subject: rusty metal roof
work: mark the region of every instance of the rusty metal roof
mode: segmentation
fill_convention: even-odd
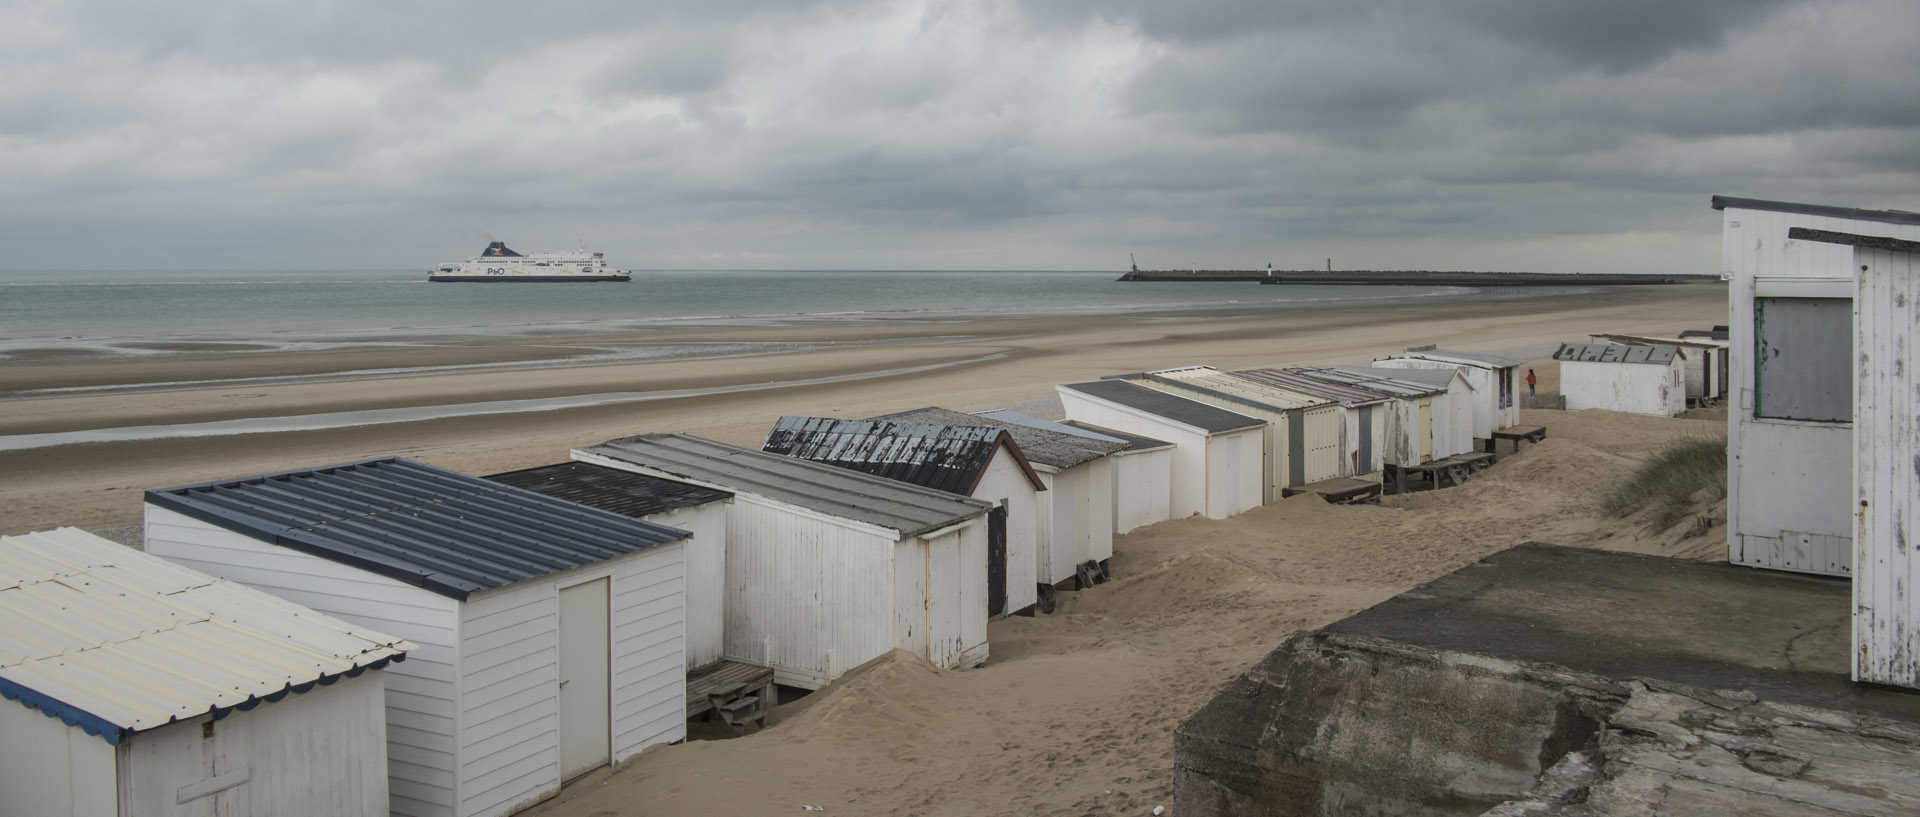
[[[0,538],[0,695],[118,745],[127,735],[181,720],[253,706],[400,660],[415,644],[340,620],[231,581],[221,580],[72,527]]]
[[[1669,345],[1651,345],[1598,342],[1563,342],[1553,356],[1556,360],[1578,362],[1605,362],[1631,364],[1669,365],[1680,353],[1679,349]]]
[[[779,419],[761,446],[763,451],[803,459],[956,494],[971,495],[996,455],[1005,451],[1021,469],[1037,491],[1045,488],[1006,430],[980,425],[947,425],[937,423],[786,416]]]
[[[1012,420],[997,419],[994,412],[967,414],[934,407],[918,409],[870,418],[876,420],[897,420],[938,423],[952,425],[971,425],[1005,430],[1010,434],[1020,450],[1028,460],[1057,469],[1069,468],[1092,461],[1121,449],[1119,445],[1074,434],[1068,430],[1045,428]]]

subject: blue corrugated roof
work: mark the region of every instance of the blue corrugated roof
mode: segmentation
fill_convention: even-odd
[[[147,502],[237,532],[464,600],[471,593],[586,565],[688,537],[690,533],[403,459],[386,459],[149,491]]]

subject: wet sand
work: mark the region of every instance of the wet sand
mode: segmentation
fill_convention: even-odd
[[[462,339],[428,345],[397,339],[368,339],[367,345],[296,351],[201,350],[139,357],[100,357],[96,350],[29,350],[0,364],[0,436],[609,394],[745,388],[767,383],[841,377],[868,379],[624,402],[558,410],[460,416],[345,428],[54,446],[0,452],[0,534],[65,526],[100,527],[138,523],[143,489],[399,455],[473,474],[563,461],[571,447],[644,432],[683,431],[753,446],[782,413],[858,417],[934,404],[972,411],[1050,398],[1053,384],[1191,363],[1231,368],[1363,361],[1426,342],[1459,349],[1524,350],[1598,331],[1656,333],[1726,323],[1726,292],[1722,285],[1616,288],[1583,295],[1434,303],[957,321],[888,321],[699,327],[630,334]],[[946,365],[878,378],[873,372]]]

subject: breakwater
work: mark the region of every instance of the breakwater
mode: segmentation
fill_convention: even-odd
[[[1136,270],[1121,275],[1119,281],[1186,282],[1243,282],[1265,284],[1472,286],[1574,286],[1655,285],[1715,282],[1721,279],[1716,275],[1677,275],[1515,272],[1464,272],[1401,270],[1310,271],[1250,270]]]

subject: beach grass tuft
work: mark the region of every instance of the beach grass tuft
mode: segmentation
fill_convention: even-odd
[[[1650,523],[1652,529],[1663,530],[1682,520],[1702,501],[1709,504],[1726,496],[1727,440],[1725,435],[1683,439],[1658,450],[1637,468],[1634,473],[1601,496],[1599,509],[1610,517],[1627,517],[1649,507],[1653,512]]]

